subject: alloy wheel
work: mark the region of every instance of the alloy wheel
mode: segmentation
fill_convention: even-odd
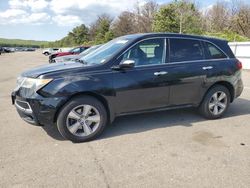
[[[227,99],[228,101],[227,97],[226,93],[225,93],[222,91],[217,91],[217,92],[213,94],[209,101],[208,107],[210,112],[214,115],[219,115],[223,113],[227,107]]]
[[[100,114],[96,108],[90,105],[80,105],[71,110],[67,117],[66,121],[67,128],[69,131],[71,133],[76,136],[84,137],[89,136],[89,135],[94,133],[98,128],[100,124],[100,120],[101,120]]]

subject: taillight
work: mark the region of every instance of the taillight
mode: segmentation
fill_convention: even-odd
[[[242,69],[242,65],[241,61],[238,60],[236,64],[236,65],[238,69],[238,70]]]

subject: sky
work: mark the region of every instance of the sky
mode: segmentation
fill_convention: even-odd
[[[98,15],[105,13],[109,14],[114,18],[123,11],[128,10],[132,10],[136,3],[144,4],[146,0],[0,0],[0,38],[8,38],[23,39],[52,41],[61,39],[62,38],[77,25],[84,24],[88,26],[93,22],[94,22]],[[195,0],[201,8],[211,7],[217,0]],[[159,4],[169,3],[172,0],[154,0]]]

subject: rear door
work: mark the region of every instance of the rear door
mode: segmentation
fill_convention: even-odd
[[[204,70],[206,70],[209,80],[208,81],[212,83],[214,83],[215,80],[214,79],[219,77],[222,76],[229,76],[231,75],[233,71],[229,69],[231,68],[230,63],[232,65],[237,61],[235,58],[229,59],[227,55],[217,46],[216,45],[209,42],[204,42],[204,47],[206,55],[207,63],[207,64],[204,68]]]
[[[169,38],[170,48],[169,46],[168,78],[171,86],[170,89],[170,96],[169,103],[171,106],[182,105],[194,105],[198,104],[201,100],[201,92],[203,85],[205,82],[207,77],[207,73],[203,68],[206,64],[204,49],[201,41],[195,39]]]

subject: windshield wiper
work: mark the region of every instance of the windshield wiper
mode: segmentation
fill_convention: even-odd
[[[75,59],[75,61],[83,64],[87,64],[87,62],[81,59]]]

